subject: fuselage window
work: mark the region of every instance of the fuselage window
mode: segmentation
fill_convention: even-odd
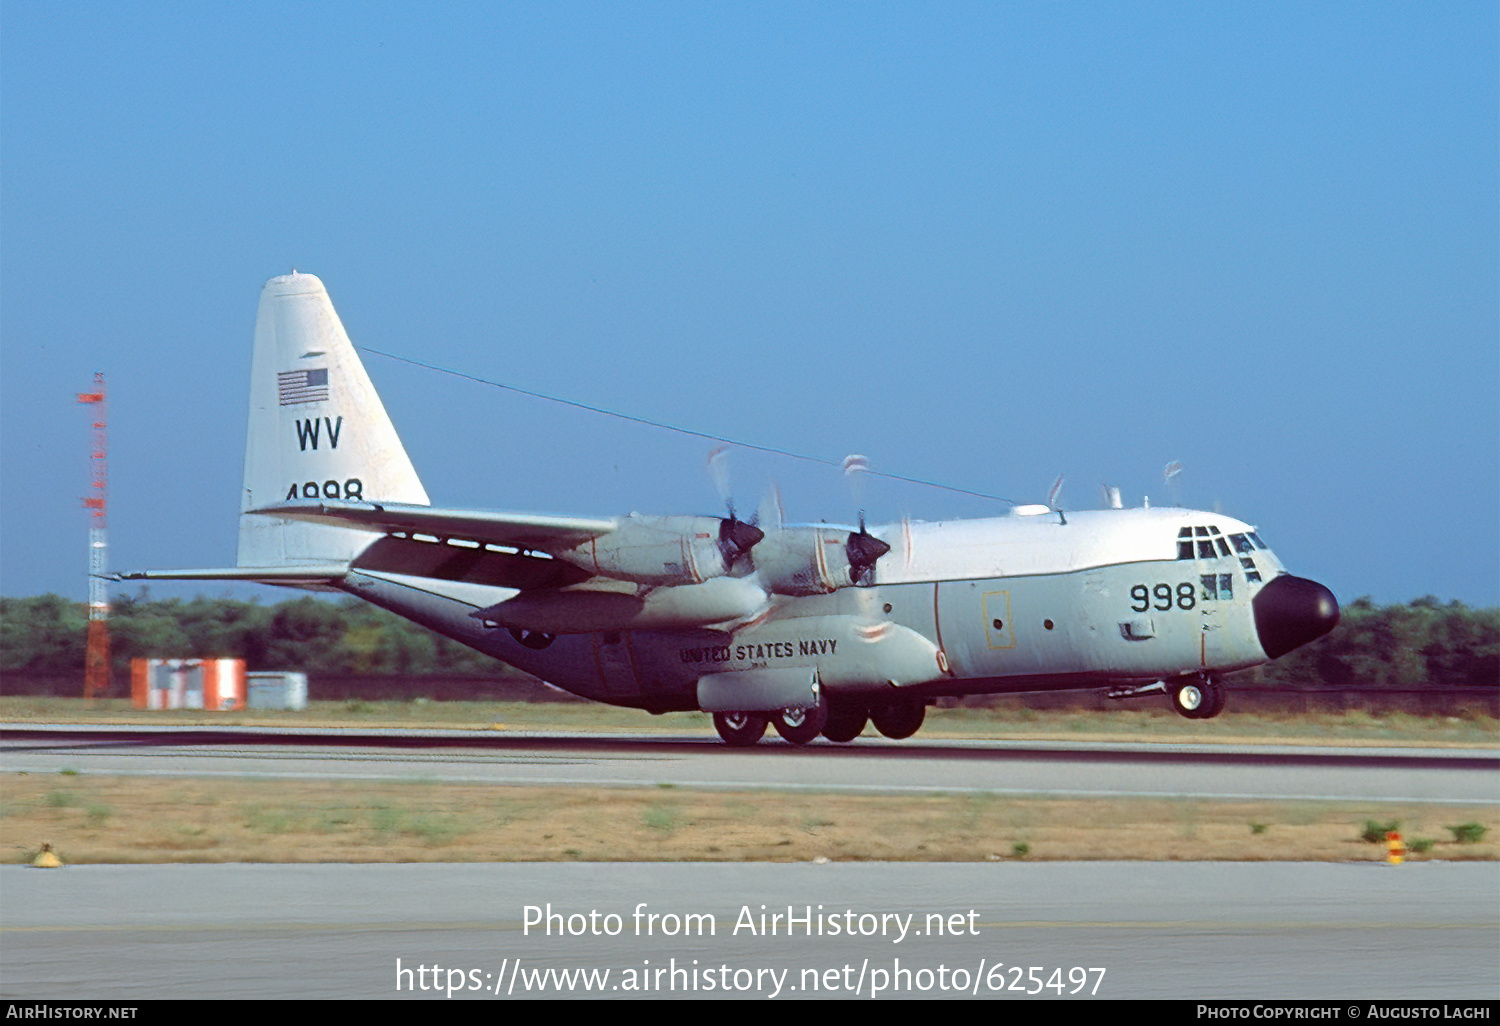
[[[1202,588],[1202,596],[1205,601],[1214,600],[1220,600],[1229,601],[1233,599],[1233,591],[1232,574],[1206,574],[1200,576]]]

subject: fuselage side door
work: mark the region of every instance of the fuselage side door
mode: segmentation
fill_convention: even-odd
[[[639,693],[639,684],[633,661],[629,631],[605,631],[593,635],[596,662],[606,700],[633,696]]]

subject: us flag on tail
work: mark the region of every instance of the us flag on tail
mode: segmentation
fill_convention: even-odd
[[[329,400],[328,372],[326,368],[283,372],[278,374],[279,405],[284,406]]]

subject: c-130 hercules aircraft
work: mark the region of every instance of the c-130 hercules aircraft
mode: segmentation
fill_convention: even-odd
[[[119,579],[232,580],[350,593],[585,698],[655,712],[705,710],[728,745],[753,746],[771,724],[787,742],[852,741],[869,723],[890,739],[912,736],[936,697],[1105,687],[1114,699],[1161,693],[1188,719],[1212,718],[1225,706],[1221,675],[1276,658],[1331,631],[1340,616],[1335,596],[1322,584],[1290,575],[1250,525],[1219,514],[1170,507],[1063,512],[1048,505],[1019,506],[1001,518],[867,527],[783,526],[777,517],[643,516],[591,519],[434,508],[320,281],[296,272],[269,280],[261,295],[255,334],[237,566],[231,568],[130,573]]]

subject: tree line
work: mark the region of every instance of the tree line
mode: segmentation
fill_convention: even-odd
[[[154,599],[144,590],[137,595],[113,597],[109,621],[112,679],[127,681],[132,658],[244,658],[248,670],[280,670],[379,675],[514,675],[495,660],[380,609],[353,598],[333,601],[307,596],[271,605],[228,598]],[[0,598],[0,674],[64,675],[83,672],[87,625],[87,606],[51,594],[26,598]]]
[[[110,623],[113,680],[127,681],[132,657],[179,658],[234,657],[246,659],[248,669],[379,675],[514,675],[505,665],[352,597],[335,602],[307,596],[272,605],[226,598],[156,599],[145,591],[113,599]],[[1345,605],[1340,625],[1331,634],[1247,675],[1258,681],[1312,687],[1356,684],[1380,688],[1495,687],[1500,684],[1500,608],[1474,609],[1428,596],[1405,604],[1377,605],[1365,597]],[[25,598],[0,598],[0,675],[83,676],[87,623],[87,606],[52,594]]]

